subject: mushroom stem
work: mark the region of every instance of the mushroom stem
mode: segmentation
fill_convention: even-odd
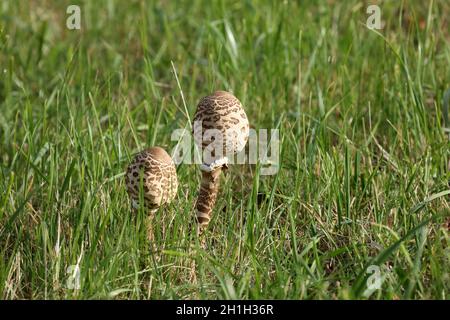
[[[155,212],[156,214],[157,209],[151,209],[150,211],[149,209],[149,214],[145,220],[146,226],[146,235],[152,249],[153,253],[156,253],[157,248],[155,242],[154,232],[153,227],[153,219]]]
[[[202,176],[199,194],[196,205],[198,228],[199,233],[208,226],[211,219],[211,215],[216,201],[219,189],[220,183],[220,175],[222,171],[222,167],[218,167],[211,171],[202,171]]]

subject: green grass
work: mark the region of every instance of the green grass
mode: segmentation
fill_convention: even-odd
[[[449,141],[444,129],[441,100],[450,84],[450,4],[446,1],[379,1],[384,28],[378,32],[365,28],[367,1],[307,1],[297,4],[292,1],[216,1],[75,1],[81,7],[82,30],[69,30],[65,27],[66,7],[74,1],[24,1],[0,1],[0,296],[4,299],[75,299],[108,298],[133,299],[215,298],[336,299],[365,298],[368,265],[381,265],[384,283],[369,299],[449,299],[450,286]],[[159,251],[153,255],[145,238],[145,213],[132,214],[122,175],[133,154],[146,146],[159,145],[171,151],[177,142],[170,140],[172,131],[188,125],[182,94],[191,119],[199,99],[217,89],[231,90],[242,102],[253,128],[279,128],[282,142],[280,171],[274,176],[260,176],[258,166],[233,167],[224,178],[207,236],[207,249],[201,249],[190,230],[200,178],[198,165],[180,164],[177,169],[180,185],[176,200],[155,215],[155,239]],[[67,268],[79,263],[81,290],[67,289]]]

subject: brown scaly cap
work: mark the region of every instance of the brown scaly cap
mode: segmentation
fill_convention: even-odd
[[[213,149],[220,145],[224,157],[228,153],[237,153],[243,149],[248,139],[249,133],[249,125],[247,117],[241,103],[235,96],[228,92],[224,91],[217,91],[212,94],[201,99],[197,106],[197,110],[194,116],[194,138],[197,144],[203,149],[207,147]],[[222,137],[214,137],[214,139],[205,135],[205,130],[214,129],[220,131]],[[201,130],[196,129],[201,124]]]
[[[125,178],[127,186],[127,190],[134,207],[138,206],[140,180],[142,177],[145,206],[153,210],[166,203],[170,203],[177,191],[178,183],[175,166],[173,160],[165,150],[159,147],[151,147],[137,154],[130,165],[128,166]]]

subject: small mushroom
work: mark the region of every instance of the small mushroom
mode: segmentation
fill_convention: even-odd
[[[159,147],[152,147],[137,154],[130,165],[128,166],[125,178],[128,192],[133,208],[138,210],[139,206],[141,178],[142,180],[144,207],[149,210],[148,233],[149,240],[153,241],[153,234],[151,224],[151,220],[153,215],[158,209],[161,206],[172,201],[176,194],[178,186],[178,182],[175,165],[172,159],[166,151]]]
[[[249,123],[245,112],[239,100],[233,94],[223,91],[217,91],[210,95],[202,98],[198,104],[194,119],[194,137],[196,144],[203,150],[203,163],[200,167],[202,171],[202,176],[199,194],[196,204],[196,210],[197,220],[200,232],[207,227],[211,218],[211,214],[218,195],[221,171],[228,166],[228,159],[227,155],[231,157],[242,150],[246,145],[249,135]],[[205,149],[209,155],[211,155],[205,158]]]

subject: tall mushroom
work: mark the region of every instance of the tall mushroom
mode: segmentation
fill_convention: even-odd
[[[202,149],[203,155],[203,163],[200,168],[202,171],[202,176],[199,194],[196,204],[196,212],[199,232],[206,228],[211,218],[211,214],[216,201],[219,189],[220,179],[220,174],[223,168],[227,168],[229,157],[233,157],[244,148],[247,142],[249,134],[249,123],[245,112],[239,100],[233,94],[223,91],[217,91],[210,95],[202,98],[198,104],[194,119],[193,133],[195,142]]]
[[[144,206],[149,212],[147,231],[148,239],[153,242],[152,217],[159,207],[172,201],[176,194],[178,186],[178,181],[175,166],[173,160],[165,150],[159,147],[152,147],[137,154],[127,169],[125,178],[128,192],[133,208],[138,210],[139,206],[141,178],[142,182]]]

